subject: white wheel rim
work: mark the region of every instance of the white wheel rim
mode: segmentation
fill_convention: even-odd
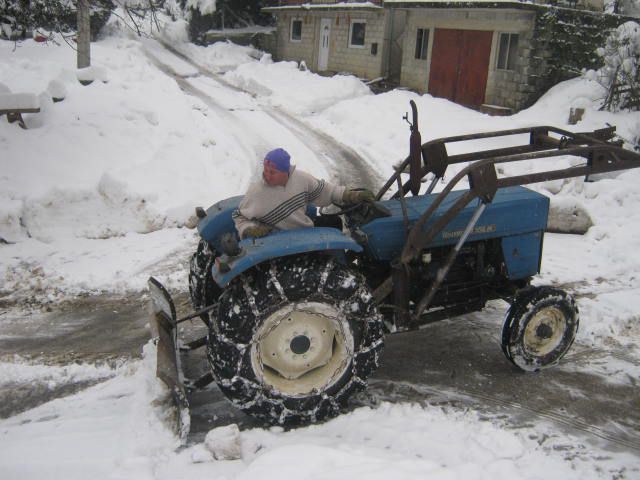
[[[547,355],[555,350],[561,345],[567,326],[566,318],[562,311],[556,307],[551,306],[542,309],[534,315],[526,325],[523,338],[523,343],[525,351],[535,356],[540,357]]]
[[[345,317],[333,306],[317,302],[303,302],[285,306],[269,316],[255,333],[251,345],[251,358],[253,369],[261,383],[284,394],[292,396],[302,396],[322,391],[334,384],[343,374],[349,366],[354,350],[354,340]]]

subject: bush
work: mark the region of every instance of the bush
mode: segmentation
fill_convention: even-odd
[[[184,6],[189,24],[189,33],[191,41],[195,43],[204,43],[204,36],[208,30],[215,30],[245,28],[257,25],[271,25],[273,21],[271,14],[261,13],[261,8],[267,5],[266,0],[216,0],[215,9],[211,9],[209,0],[185,0]]]
[[[619,26],[607,39],[604,47],[598,49],[597,53],[603,60],[604,66],[597,71],[587,72],[587,77],[597,81],[607,89],[608,94],[602,108],[613,111],[622,110],[640,110],[640,25],[634,21],[629,21]]]
[[[75,31],[77,27],[76,21],[77,15],[75,2],[71,0],[0,0],[0,23],[3,27],[2,32],[7,37],[13,39],[26,38],[34,29],[41,28],[54,31],[65,32]],[[93,38],[106,23],[115,6],[111,0],[90,0],[91,8],[91,31]]]

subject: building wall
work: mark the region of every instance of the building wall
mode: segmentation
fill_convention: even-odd
[[[485,100],[486,104],[501,106],[517,110],[523,107],[534,87],[526,84],[530,70],[531,43],[535,21],[535,12],[520,10],[475,9],[439,9],[415,8],[407,10],[407,22],[406,33],[402,54],[401,85],[414,89],[427,94],[434,34],[435,28],[494,31],[493,35]],[[516,67],[513,71],[496,69],[496,60],[500,33],[519,33]],[[429,29],[428,55],[425,60],[414,59],[417,28]]]
[[[277,12],[277,35],[276,60],[283,60],[304,61],[311,70],[317,70],[320,39],[320,25],[321,19],[331,19],[331,28],[327,72],[348,72],[363,78],[376,78],[382,76],[382,70],[385,46],[384,42],[385,12],[382,10],[374,12],[368,11],[340,11],[331,9],[322,11]],[[351,20],[361,20],[366,22],[365,39],[365,44],[363,48],[349,47],[349,37]],[[290,40],[291,18],[302,20],[302,30],[301,41],[295,42]],[[372,53],[372,44],[377,44],[377,53]]]
[[[314,50],[316,43],[316,26],[313,18],[307,13],[296,13],[284,12],[277,15],[277,39],[275,60],[292,60],[297,62],[304,61],[311,69],[314,65]],[[302,20],[301,41],[297,42],[290,40],[290,32],[292,19],[297,19]]]

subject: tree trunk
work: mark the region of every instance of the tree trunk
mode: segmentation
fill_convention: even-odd
[[[90,21],[89,0],[77,0],[77,26],[78,30],[77,49],[77,68],[85,68],[90,66]]]

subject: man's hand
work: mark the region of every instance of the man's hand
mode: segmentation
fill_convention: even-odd
[[[268,225],[263,224],[247,227],[243,232],[242,238],[246,238],[249,237],[258,238],[266,236],[274,230],[274,228]]]
[[[371,191],[364,189],[359,190],[345,190],[342,200],[344,204],[351,205],[362,203],[371,203],[375,201],[375,195]]]

